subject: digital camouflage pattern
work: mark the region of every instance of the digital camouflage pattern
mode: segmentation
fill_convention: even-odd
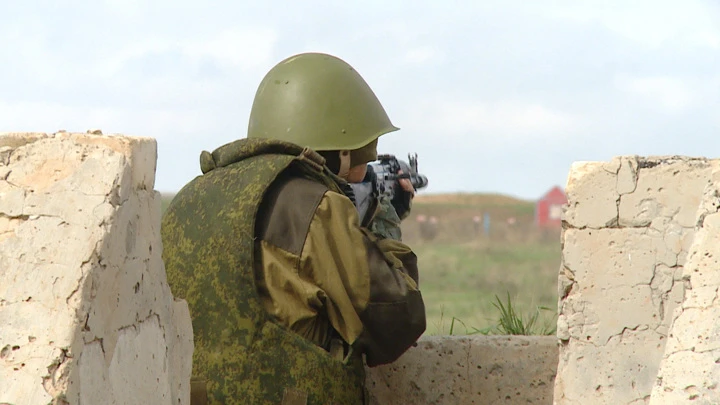
[[[262,306],[254,283],[254,235],[255,217],[267,186],[284,170],[294,170],[302,176],[321,182],[334,191],[339,191],[333,176],[322,164],[322,158],[314,152],[286,142],[257,139],[243,139],[220,147],[212,153],[203,152],[201,156],[202,175],[189,182],[173,199],[162,219],[163,260],[174,295],[187,301],[192,315],[195,348],[193,358],[193,377],[206,380],[209,404],[216,404],[363,404],[364,369],[360,355],[351,355],[346,362],[335,360],[323,349],[274,323]]]

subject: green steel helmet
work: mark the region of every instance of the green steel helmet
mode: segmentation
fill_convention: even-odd
[[[366,82],[352,66],[337,57],[320,53],[303,53],[285,59],[272,68],[263,79],[256,93],[249,119],[248,138],[262,138],[282,140],[318,151],[347,150],[358,149],[372,142],[382,135],[400,129],[393,125],[379,100]]]

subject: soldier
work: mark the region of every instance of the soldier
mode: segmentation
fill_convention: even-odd
[[[187,300],[191,311],[195,343],[192,391],[193,401],[214,404],[367,404],[363,358],[370,367],[393,362],[417,341],[426,328],[424,304],[418,286],[417,258],[411,249],[395,238],[388,224],[400,224],[392,207],[375,205],[364,218],[359,218],[350,184],[365,178],[367,163],[377,159],[377,137],[397,130],[365,80],[348,63],[327,54],[309,53],[286,58],[270,70],[261,82],[252,107],[247,137],[200,154],[202,174],[186,185],[172,201],[162,219],[163,258],[174,295]],[[406,180],[402,187],[411,194],[413,188]],[[372,226],[377,220],[385,220],[382,227]]]

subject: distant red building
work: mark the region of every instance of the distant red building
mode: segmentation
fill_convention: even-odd
[[[567,197],[562,188],[556,186],[549,191],[536,203],[535,220],[536,224],[540,227],[561,227],[561,215],[565,205],[567,204]]]

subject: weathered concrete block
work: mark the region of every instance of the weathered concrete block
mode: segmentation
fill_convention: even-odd
[[[623,158],[634,162],[643,175],[637,176],[636,186],[633,191],[623,195],[619,205],[619,222],[621,227],[646,227],[656,220],[665,218],[671,220],[679,228],[692,229],[695,225],[697,208],[703,191],[709,180],[711,162],[706,159],[693,159],[677,157],[657,157],[655,158]]]
[[[368,369],[367,381],[372,405],[389,404],[399,405],[488,404],[551,404],[554,379],[558,355],[556,338],[551,337],[493,336],[432,336],[421,338],[417,347],[409,349],[402,357],[392,364]]]
[[[618,190],[618,172],[621,167],[621,162],[618,158],[610,162],[577,162],[572,165],[566,189],[566,194],[568,198],[568,207],[565,213],[565,221],[575,228],[600,228],[611,225],[617,221],[618,211],[617,201],[619,197]]]
[[[0,134],[0,320],[0,403],[20,404],[189,404],[189,386],[192,352],[192,327],[186,302],[172,299],[161,258],[162,247],[159,235],[160,195],[153,190],[157,146],[154,139],[67,133],[53,134]]]
[[[609,162],[583,162],[573,166],[567,184],[569,202],[564,221],[562,264],[559,277],[559,298],[558,337],[561,343],[557,377],[555,383],[554,398],[555,404],[614,404],[647,403],[664,352],[671,315],[683,298],[683,266],[694,235],[695,213],[712,172],[719,165],[718,161],[677,157],[648,157],[625,156],[616,158]]]
[[[694,240],[684,267],[682,278],[686,287],[684,300],[674,311],[664,355],[650,401],[650,405],[671,404],[720,404],[720,321],[720,242],[720,171],[715,171],[711,182],[707,187],[695,220],[697,224]]]

